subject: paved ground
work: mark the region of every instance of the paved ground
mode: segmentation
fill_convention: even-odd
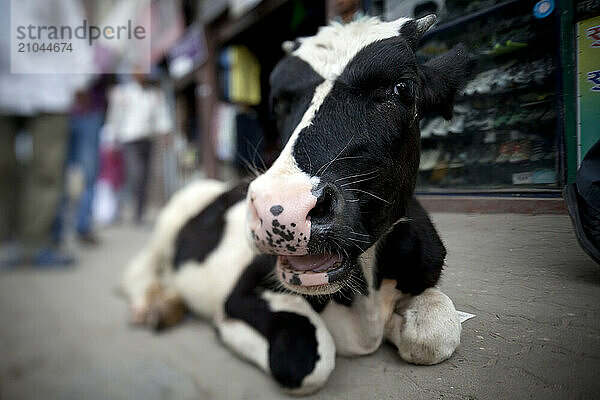
[[[311,399],[597,399],[600,388],[600,269],[578,248],[567,216],[477,215],[436,214],[434,218],[449,249],[448,266],[441,287],[454,301],[458,309],[478,315],[463,324],[462,344],[451,359],[437,366],[419,367],[403,363],[388,344],[372,356],[352,359],[338,358],[336,368],[325,388]],[[72,270],[58,271],[20,270],[0,273],[0,399],[272,399],[285,397],[271,380],[258,370],[233,356],[219,344],[209,324],[192,319],[180,327],[159,335],[127,326],[126,303],[115,293],[116,281],[124,263],[145,241],[149,232],[120,227],[103,231],[104,244],[99,249],[79,253],[82,263]]]

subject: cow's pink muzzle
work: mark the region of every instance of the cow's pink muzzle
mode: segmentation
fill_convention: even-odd
[[[312,186],[307,180],[289,179],[267,179],[261,177],[251,184],[248,193],[248,226],[254,242],[261,252],[272,254],[287,255],[303,255],[308,253],[308,243],[310,239],[311,224],[309,213],[316,205],[317,199],[311,192]]]

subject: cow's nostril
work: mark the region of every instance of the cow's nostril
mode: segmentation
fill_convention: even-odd
[[[326,187],[321,191],[321,195],[317,198],[317,202],[315,206],[308,214],[309,217],[314,220],[321,220],[329,218],[333,214],[334,210],[334,194],[330,188]]]

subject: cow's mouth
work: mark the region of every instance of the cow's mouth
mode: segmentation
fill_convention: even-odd
[[[285,255],[280,255],[277,259],[276,269],[279,279],[290,289],[309,294],[317,292],[336,292],[339,288],[339,284],[347,275],[349,268],[347,259],[339,255],[331,254],[320,254],[316,255],[293,256]]]

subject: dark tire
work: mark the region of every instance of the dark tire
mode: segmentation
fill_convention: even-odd
[[[583,249],[594,261],[600,265],[600,210],[586,203],[584,199],[579,196],[576,185],[577,184],[573,183],[564,187],[563,194],[567,208],[573,224],[576,235],[580,245]]]

